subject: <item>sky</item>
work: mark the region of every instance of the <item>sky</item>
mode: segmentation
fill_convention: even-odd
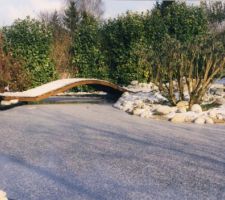
[[[33,17],[37,17],[41,10],[42,11],[44,12],[47,11],[62,10],[63,6],[64,4],[65,6],[65,0],[0,0],[0,27],[9,25],[16,19],[20,18],[22,19],[29,15]],[[143,0],[104,0],[104,5],[105,11],[104,18],[112,18],[127,11],[127,10],[138,11],[144,11],[148,9],[151,9],[155,3],[154,1]]]

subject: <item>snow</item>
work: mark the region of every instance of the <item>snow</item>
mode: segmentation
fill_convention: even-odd
[[[5,96],[22,97],[37,97],[47,93],[58,89],[76,82],[83,81],[87,80],[87,79],[79,78],[75,78],[71,79],[63,79],[54,81],[43,85],[23,92],[10,92],[0,93],[0,96]],[[88,79],[89,80],[97,80],[95,79]]]

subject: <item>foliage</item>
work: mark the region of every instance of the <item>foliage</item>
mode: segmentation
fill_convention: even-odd
[[[135,73],[136,73],[138,69],[136,65],[137,65],[138,60],[131,55],[136,53],[133,52],[140,41],[143,45],[142,41],[144,36],[144,14],[141,15],[129,12],[125,15],[117,17],[119,18],[109,20],[108,22],[103,25],[102,31],[104,46],[106,52],[107,58],[107,63],[110,69],[110,76],[118,83],[123,84],[127,84],[136,77]]]
[[[0,33],[0,91],[3,92],[5,87],[9,85],[9,89],[13,91],[21,91],[25,89],[29,86],[30,82],[30,76],[28,72],[22,67],[22,62],[17,60],[12,57],[10,52],[7,54],[4,52],[2,47],[3,45],[2,36]]]
[[[80,13],[78,9],[77,2],[72,0],[69,0],[68,3],[68,5],[64,12],[64,19],[63,17],[65,27],[70,31],[71,35],[75,32],[78,26],[78,24],[80,20]]]
[[[5,27],[3,30],[5,50],[7,51],[11,50],[13,55],[15,58],[24,60],[24,64],[26,69],[32,76],[32,86],[36,86],[50,81],[54,79],[56,75],[54,66],[52,62],[49,57],[50,51],[50,47],[52,39],[52,35],[50,30],[42,23],[34,19],[27,18],[23,20],[19,20],[15,21],[13,25],[9,27]]]
[[[212,29],[214,31],[213,29],[217,29],[219,25],[220,26],[221,26],[225,19],[225,5],[223,1],[212,1],[206,2],[208,1],[203,1],[201,4],[201,6],[205,11],[206,12],[209,23]]]
[[[157,73],[159,73],[159,77],[164,77],[153,80],[157,84],[158,84],[162,91],[166,93],[172,105],[176,105],[177,101],[184,100],[185,100],[185,91],[187,91],[190,98],[189,102],[190,106],[196,103],[201,103],[203,97],[212,82],[216,76],[220,74],[225,68],[225,56],[223,44],[219,41],[214,39],[216,38],[210,34],[206,36],[200,36],[196,38],[188,43],[183,44],[179,41],[169,36],[164,40],[162,51],[156,54],[158,62],[157,65]],[[178,100],[175,96],[179,96]]]
[[[107,79],[108,77],[108,69],[105,63],[105,59],[104,54],[102,51],[101,46],[99,30],[99,24],[97,20],[92,16],[84,12],[82,14],[82,20],[80,23],[79,27],[75,33],[74,37],[73,46],[73,54],[72,63],[74,67],[74,73],[78,73],[77,75],[81,77],[93,77],[103,79]]]

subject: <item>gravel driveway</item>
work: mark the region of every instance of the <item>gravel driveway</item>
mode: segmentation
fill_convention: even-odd
[[[132,116],[115,109],[110,105],[80,104],[66,105],[27,105],[0,112],[0,188],[8,193],[8,197],[17,200],[123,200],[196,200],[225,200],[225,125],[199,126],[190,124],[174,124],[164,121],[147,120]]]

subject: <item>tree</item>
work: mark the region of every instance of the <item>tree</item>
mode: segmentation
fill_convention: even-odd
[[[75,32],[78,26],[78,24],[80,20],[80,11],[78,10],[77,1],[69,0],[68,3],[68,5],[64,12],[64,18],[63,16],[64,24],[69,31],[70,31],[71,35]]]
[[[102,16],[104,12],[103,7],[103,1],[101,0],[77,0],[79,9],[81,12],[85,12],[84,11],[90,15],[94,16],[97,19],[101,19]]]
[[[211,30],[215,32],[216,31],[222,31],[219,29],[223,29],[224,25],[223,23],[225,19],[225,3],[222,1],[203,1],[205,2],[201,2],[201,6],[205,11],[207,15],[209,23]]]

